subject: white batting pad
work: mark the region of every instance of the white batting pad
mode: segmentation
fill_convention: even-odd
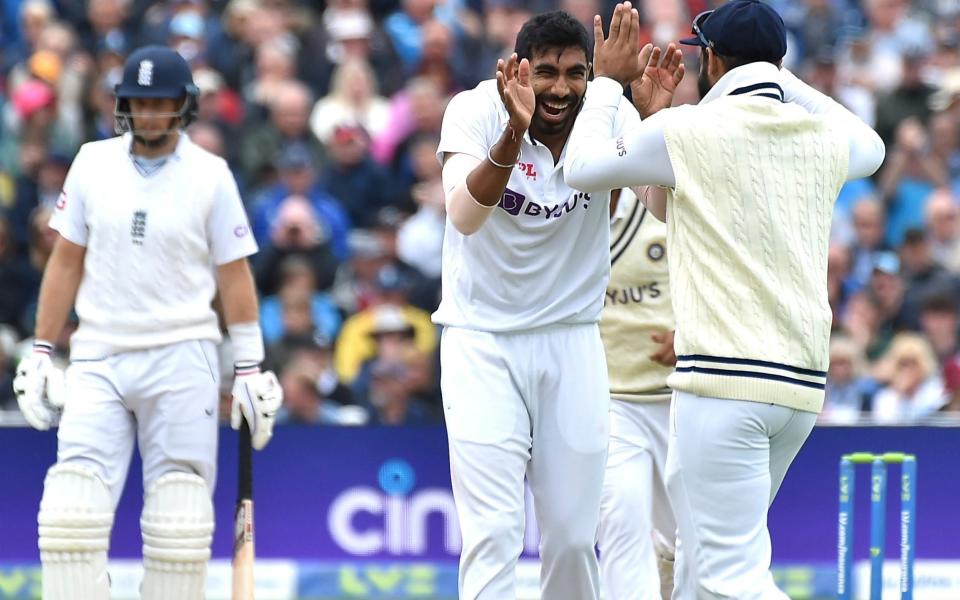
[[[106,568],[110,534],[113,518],[113,507],[110,492],[101,480],[89,468],[68,463],[54,465],[48,470],[38,516],[39,546],[42,565],[42,590],[44,600],[73,600],[79,598],[94,600],[110,600],[110,583]]]
[[[202,600],[204,596],[206,570],[214,528],[213,507],[209,490],[204,480],[196,474],[176,472],[163,475],[154,482],[147,491],[141,521],[145,573],[142,588],[142,600]]]

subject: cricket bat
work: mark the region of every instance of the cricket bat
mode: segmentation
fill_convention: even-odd
[[[254,563],[255,559],[254,544],[254,530],[252,488],[252,455],[251,434],[248,423],[243,418],[239,436],[238,473],[238,493],[236,506],[232,566],[232,600],[254,600]]]

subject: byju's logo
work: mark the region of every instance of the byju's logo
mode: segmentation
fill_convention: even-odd
[[[542,217],[547,220],[558,218],[570,213],[580,205],[583,209],[588,209],[591,198],[590,194],[580,192],[574,193],[565,203],[552,205],[546,204],[539,204],[531,200],[527,201],[526,196],[506,187],[498,206],[514,217],[522,215],[537,217]]]

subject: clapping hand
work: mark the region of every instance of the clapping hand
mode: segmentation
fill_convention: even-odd
[[[653,46],[648,44],[641,50],[639,46],[639,12],[632,8],[630,2],[624,2],[616,5],[611,21],[608,38],[604,37],[600,15],[594,17],[595,40],[594,55],[594,72],[596,77],[607,77],[615,80],[624,86],[639,78],[643,73],[653,51]]]
[[[517,54],[513,53],[507,61],[498,60],[496,79],[499,94],[508,112],[511,126],[516,135],[521,135],[529,128],[535,108],[535,94],[530,82],[530,65],[527,59],[518,60]]]
[[[630,85],[634,105],[640,114],[641,118],[646,118],[662,109],[669,108],[673,100],[674,93],[682,80],[685,72],[682,60],[682,51],[673,44],[669,44],[665,53],[661,53],[660,48],[654,47],[641,77],[632,81]]]

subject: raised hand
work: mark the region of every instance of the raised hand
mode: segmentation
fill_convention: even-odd
[[[642,55],[638,58],[645,66],[641,77],[632,81],[630,85],[634,104],[642,118],[646,118],[662,109],[670,107],[675,92],[685,73],[682,57],[682,51],[673,44],[669,44],[665,53],[661,53],[660,48],[653,48],[646,61]]]
[[[610,24],[609,37],[604,38],[600,15],[594,16],[595,43],[594,54],[594,72],[596,77],[609,77],[625,86],[641,76],[653,47],[648,45],[639,53],[639,12],[632,8],[630,2],[624,2],[616,5]]]
[[[510,124],[516,135],[521,135],[529,128],[535,108],[535,94],[530,82],[530,68],[529,61],[525,59],[519,61],[516,52],[509,57],[508,61],[498,60],[496,76],[498,91],[510,117]]]

